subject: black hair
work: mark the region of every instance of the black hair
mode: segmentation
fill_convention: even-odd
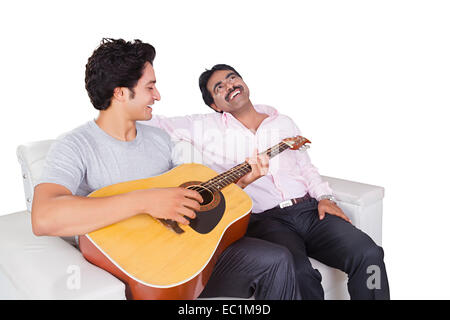
[[[224,64],[216,64],[216,65],[211,68],[213,69],[207,70],[206,70],[200,75],[199,80],[199,86],[202,94],[203,102],[210,107],[214,102],[213,98],[211,94],[207,88],[207,84],[210,78],[215,71],[222,70],[228,70],[232,71],[237,74],[240,78],[242,78],[240,74],[232,67],[228,65]]]
[[[148,62],[153,65],[153,61],[155,57],[155,50],[153,46],[138,40],[132,42],[119,39],[103,38],[99,46],[93,53],[86,64],[85,77],[85,88],[94,107],[99,110],[105,110],[110,106],[115,87],[126,87],[130,89],[131,93],[131,98],[134,98],[134,88],[141,77],[144,69],[145,63]]]

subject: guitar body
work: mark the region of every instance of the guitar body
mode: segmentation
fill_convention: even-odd
[[[178,225],[185,232],[177,233],[148,214],[141,214],[92,232],[79,238],[81,252],[87,260],[114,275],[126,284],[126,294],[128,299],[196,299],[204,288],[220,255],[226,247],[243,236],[246,231],[252,207],[252,200],[243,190],[233,183],[225,188],[212,193],[189,226]],[[206,181],[218,175],[214,170],[199,164],[183,164],[166,173],[155,177],[116,184],[97,190],[88,196],[93,197],[104,197],[146,188],[163,188],[193,185],[197,181]]]

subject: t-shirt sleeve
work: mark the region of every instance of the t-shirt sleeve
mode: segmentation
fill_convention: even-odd
[[[37,181],[36,185],[43,183],[52,183],[62,185],[75,194],[82,182],[86,169],[82,157],[81,151],[74,139],[64,137],[53,143],[47,155],[46,160],[41,177]]]

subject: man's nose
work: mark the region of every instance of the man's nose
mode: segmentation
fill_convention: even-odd
[[[154,96],[153,98],[157,101],[160,101],[161,97],[159,92],[155,87]]]
[[[231,89],[233,89],[234,85],[232,82],[228,82],[227,80],[226,85],[227,91]]]

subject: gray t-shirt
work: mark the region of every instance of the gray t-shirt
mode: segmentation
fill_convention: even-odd
[[[161,129],[136,123],[137,134],[135,140],[127,142],[116,139],[106,133],[92,120],[66,134],[53,143],[48,153],[42,175],[37,184],[42,183],[53,183],[61,185],[70,190],[74,195],[85,196],[96,190],[106,186],[122,182],[146,178],[164,173],[173,167],[171,158],[172,146],[169,135]]]

